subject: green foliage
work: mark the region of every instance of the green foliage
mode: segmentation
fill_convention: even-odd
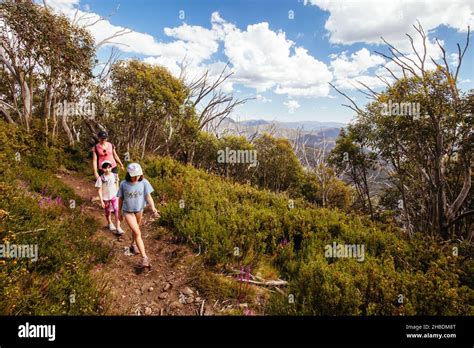
[[[372,186],[368,179],[370,171],[374,170],[377,158],[376,153],[370,150],[367,145],[368,142],[366,138],[367,129],[359,125],[349,125],[347,132],[342,128],[336,143],[336,144],[329,157],[329,163],[336,168],[336,172],[340,175],[344,175],[347,180],[354,186],[356,195],[355,208],[368,213],[373,217],[374,213],[371,191]]]
[[[197,135],[195,139],[194,151],[194,155],[192,161],[193,165],[198,168],[216,171],[217,167],[217,155],[218,151],[221,147],[220,142],[214,135],[206,132],[200,131]]]
[[[92,79],[93,59],[96,47],[92,36],[86,28],[75,24],[63,14],[54,13],[49,7],[41,5],[33,1],[8,1],[0,1],[0,16],[2,20],[2,28],[0,32],[4,61],[0,68],[1,85],[0,89],[3,105],[0,109],[0,114],[5,116],[12,123],[24,125],[28,133],[34,123],[41,123],[47,138],[51,135],[51,140],[59,138],[57,131],[60,127],[58,123],[59,117],[52,118],[53,102],[76,102],[80,99],[79,95]],[[74,121],[65,118],[61,125],[66,130],[62,134],[67,135],[67,140],[72,144],[75,140],[67,124]],[[52,128],[55,134],[49,134],[49,128]],[[19,112],[12,112],[18,108]]]
[[[288,298],[278,294],[273,296],[268,304],[268,312],[276,314],[324,315],[447,315],[472,314],[474,309],[472,302],[472,264],[467,263],[461,264],[460,258],[453,257],[451,251],[440,244],[438,240],[429,240],[420,235],[410,239],[392,226],[372,222],[366,218],[356,215],[349,215],[338,210],[318,208],[302,200],[296,199],[292,210],[288,205],[289,199],[288,194],[277,194],[230,182],[218,176],[205,173],[190,166],[184,166],[169,158],[148,159],[145,165],[146,174],[159,195],[167,202],[162,209],[162,224],[171,228],[178,237],[196,249],[200,247],[206,262],[221,267],[228,265],[249,265],[257,269],[262,263],[269,263],[277,269],[281,277],[289,281],[288,293],[294,295],[295,303],[288,303]],[[345,258],[333,259],[324,257],[325,246],[334,242],[344,244],[359,244],[365,246],[364,262]],[[399,294],[403,295],[403,303],[399,303]]]
[[[255,149],[257,150],[259,166],[256,175],[256,181],[260,187],[268,188],[274,191],[283,191],[297,187],[302,178],[303,174],[302,167],[293,151],[289,142],[287,139],[277,139],[268,135],[264,135],[255,141]]]
[[[198,132],[198,122],[193,107],[187,100],[189,91],[181,80],[174,77],[166,68],[145,63],[138,60],[129,60],[116,62],[111,69],[111,84],[108,89],[96,91],[93,97],[97,102],[101,111],[99,119],[108,130],[115,140],[115,146],[125,148],[127,145],[127,151],[137,153],[141,158],[144,153],[156,153],[166,155],[171,155],[184,162],[189,162]],[[110,99],[114,102],[106,102]],[[107,95],[105,99],[102,94]]]
[[[256,166],[250,168],[250,163],[217,163],[218,155],[218,151],[222,151],[225,152],[226,148],[230,150],[239,151],[247,151],[247,155],[251,153],[250,151],[256,151],[255,146],[242,136],[234,136],[231,135],[220,138],[218,141],[218,149],[215,153],[214,160],[216,164],[215,172],[226,177],[242,183],[253,181],[258,170]],[[258,160],[258,150],[257,155],[253,160]],[[250,160],[250,157],[246,159]]]
[[[305,200],[314,203],[319,206],[337,208],[343,210],[347,210],[350,206],[352,202],[353,190],[336,177],[334,173],[330,168],[323,165],[319,165],[315,172],[305,173],[304,177],[301,183],[300,191]]]
[[[0,311],[4,315],[78,315],[99,313],[104,304],[104,295],[91,277],[90,271],[96,264],[107,262],[110,251],[90,239],[97,227],[95,221],[79,213],[80,207],[76,207],[74,212],[59,200],[46,201],[43,196],[33,194],[20,188],[20,181],[13,179],[13,173],[5,172],[0,183],[1,198],[0,205],[0,236],[2,244],[37,245],[39,258],[35,261],[28,259],[2,259],[0,270],[0,294],[1,298]],[[71,304],[68,297],[75,293],[76,302]],[[64,187],[59,189],[55,189],[60,194],[68,190]]]
[[[359,161],[370,154],[369,149],[377,154],[380,162],[390,168],[390,175],[384,180],[390,182],[388,196],[384,195],[384,204],[390,205],[390,201],[400,200],[403,205],[398,208],[400,221],[406,230],[423,232],[427,234],[436,233],[446,239],[457,237],[467,238],[472,228],[472,221],[466,213],[472,210],[472,164],[473,122],[472,113],[474,97],[473,91],[463,94],[456,84],[455,76],[440,65],[436,70],[427,71],[420,76],[413,76],[401,79],[385,90],[361,112],[347,134],[341,133],[334,151],[336,163],[344,167],[349,165],[351,169],[369,167],[370,162]],[[365,145],[362,158],[357,154],[357,144]],[[348,152],[349,161],[345,163],[340,161],[342,152]]]
[[[52,144],[48,146],[43,142],[44,138],[44,134],[39,130],[35,128],[29,133],[25,132],[24,128],[6,123],[2,121],[0,123],[0,169],[4,170],[11,166],[23,166],[26,168],[46,170],[57,170],[61,167],[72,170],[81,170],[87,165],[84,161],[86,155],[84,150],[77,146],[70,146],[60,143]]]
[[[0,122],[0,167],[2,174],[0,181],[0,244],[38,245],[38,260],[34,261],[27,258],[16,259],[12,258],[0,259],[0,315],[88,315],[101,313],[105,305],[105,294],[99,284],[92,279],[91,269],[97,265],[107,262],[110,250],[92,240],[91,236],[97,230],[97,223],[81,212],[81,199],[67,186],[54,176],[52,169],[57,169],[62,160],[72,160],[59,148],[53,150],[40,143],[31,135],[27,135],[20,128]],[[71,210],[69,202],[71,199],[75,200],[75,208]],[[75,303],[70,303],[69,296],[75,293]],[[16,155],[17,151],[20,155],[18,162]]]
[[[49,9],[29,1],[5,1],[0,4],[0,9],[4,19],[15,35],[20,43],[21,53],[34,59],[40,64],[50,65],[52,76],[56,78],[62,73],[74,71],[82,73],[91,77],[92,59],[94,52],[94,42],[92,36],[86,29],[71,24],[70,20],[64,15],[56,15]]]

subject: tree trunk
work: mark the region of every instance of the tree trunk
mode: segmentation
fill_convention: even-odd
[[[30,122],[32,114],[32,94],[29,87],[27,83],[24,79],[23,77],[23,73],[21,73],[21,88],[23,108],[23,115],[27,132],[31,131],[30,130]]]
[[[12,118],[10,114],[7,110],[7,109],[0,105],[0,112],[3,113],[4,116],[8,123],[13,124],[15,124],[15,122]]]
[[[51,115],[51,108],[53,97],[53,89],[51,85],[48,85],[45,92],[44,103],[44,111],[43,109],[44,117],[44,123],[46,139],[46,143],[48,142],[49,126],[49,119]]]
[[[63,113],[61,116],[62,125],[64,130],[65,130],[69,143],[70,146],[74,145],[75,141],[74,137],[67,123],[67,118],[66,113]]]
[[[362,171],[364,188],[365,196],[366,194],[369,210],[369,212],[372,220],[374,219],[374,215],[373,208],[370,196],[370,190],[367,181],[367,176],[365,166]]]
[[[149,130],[148,129],[145,133],[145,135],[143,141],[141,157],[142,161],[145,155],[146,145],[146,144]]]
[[[55,109],[53,106],[52,111],[53,126],[52,131],[52,139],[53,141],[56,139],[57,133],[57,128],[58,122],[56,112],[55,113]],[[53,103],[55,106],[56,102],[56,97],[53,97]]]

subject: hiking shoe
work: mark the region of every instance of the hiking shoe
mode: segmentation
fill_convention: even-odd
[[[117,230],[114,224],[112,223],[111,222],[108,226],[109,230],[112,231],[116,231]]]
[[[119,226],[116,230],[116,235],[120,236],[124,234],[124,232],[122,228],[120,227]]]
[[[143,257],[139,265],[137,266],[140,268],[151,268],[151,265],[149,261],[148,257]]]
[[[135,255],[140,253],[137,245],[135,243],[131,245],[130,247],[130,251],[132,254],[136,254]]]

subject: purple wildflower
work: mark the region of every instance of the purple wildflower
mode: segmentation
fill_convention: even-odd
[[[243,313],[245,316],[249,316],[253,315],[253,311],[251,309],[247,308],[245,308],[243,312]]]

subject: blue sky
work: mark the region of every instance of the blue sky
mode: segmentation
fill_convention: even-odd
[[[122,28],[127,28],[132,32],[114,39],[98,52],[99,59],[106,60],[112,46],[121,49],[121,58],[135,57],[154,64],[165,65],[173,74],[178,75],[178,65],[186,56],[189,76],[197,76],[208,68],[214,77],[227,61],[235,73],[223,88],[239,98],[257,97],[235,110],[234,118],[288,121],[324,121],[349,122],[354,115],[352,111],[342,106],[346,101],[327,85],[330,81],[362,105],[366,103],[366,97],[353,88],[360,80],[378,91],[384,85],[375,75],[390,79],[390,75],[380,66],[391,63],[375,54],[374,50],[386,52],[386,47],[381,44],[380,35],[408,54],[413,54],[405,33],[415,36],[415,47],[421,49],[422,45],[412,26],[418,19],[428,34],[427,53],[437,60],[442,56],[434,40],[435,36],[446,45],[449,62],[454,62],[457,42],[465,44],[467,24],[474,24],[474,6],[472,1],[424,0],[383,1],[369,0],[340,1],[320,0],[129,0],[46,0],[48,5],[71,16],[78,10],[80,15],[103,16],[105,20],[89,28],[98,42]],[[473,47],[466,54],[459,78],[459,85],[464,91],[473,88]]]

